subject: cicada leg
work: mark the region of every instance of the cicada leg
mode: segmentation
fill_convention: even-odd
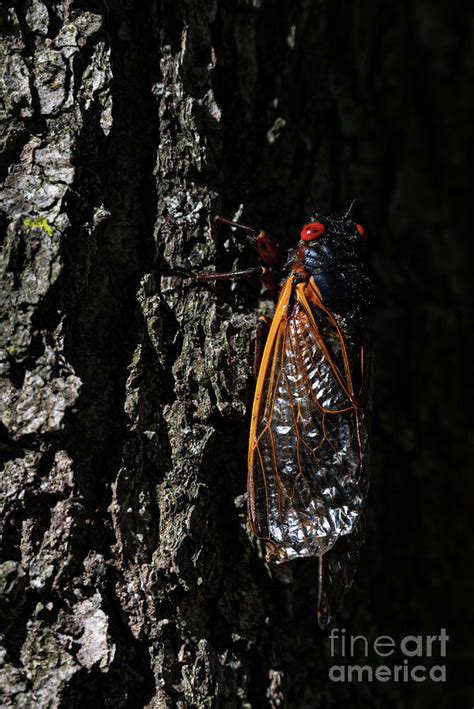
[[[215,220],[220,223],[239,229],[249,234],[254,246],[260,257],[268,266],[275,267],[280,267],[283,261],[281,253],[277,246],[266,231],[245,225],[220,216],[216,216]]]
[[[265,316],[260,316],[257,323],[256,330],[255,349],[254,354],[253,373],[255,380],[257,380],[265,345],[272,322],[272,318]]]
[[[264,286],[276,298],[279,288],[279,283],[275,274],[267,266],[259,266],[228,272],[200,273],[195,273],[180,267],[175,267],[163,275],[175,276],[194,280],[199,283],[210,283],[214,282],[236,280],[244,278],[260,277]]]
[[[236,280],[242,278],[257,276],[263,278],[267,270],[264,266],[250,268],[228,272],[219,272],[213,273],[193,274],[196,281],[200,283],[205,283],[217,281],[232,280]]]
[[[260,277],[265,288],[276,297],[279,289],[279,285],[278,280],[274,273],[268,268],[264,266],[250,268],[229,272],[225,272],[198,274],[192,275],[198,283],[207,283],[220,281],[237,280],[243,278],[248,278],[256,276]]]
[[[359,402],[363,411],[366,408],[371,395],[373,361],[372,360],[372,352],[371,333],[369,327],[364,334],[363,341],[360,350],[360,357],[361,383],[359,395]]]
[[[325,600],[324,585],[326,581],[325,577],[326,567],[324,556],[320,556],[318,559],[318,587],[317,610],[317,618],[320,628],[324,630],[328,624],[330,619],[329,612]]]

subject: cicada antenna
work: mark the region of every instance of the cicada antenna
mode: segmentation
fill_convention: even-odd
[[[347,219],[349,216],[356,202],[356,198],[354,198],[351,203],[347,211],[343,216],[343,219]]]
[[[245,225],[220,216],[216,216],[215,221],[241,230],[246,232],[250,234],[254,237],[258,236],[261,231],[255,228]]]

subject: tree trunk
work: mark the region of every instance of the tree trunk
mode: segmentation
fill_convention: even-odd
[[[472,399],[464,340],[469,331],[471,269],[464,254],[472,208],[473,103],[472,98],[474,7],[456,9],[453,3],[292,0],[90,0],[9,0],[3,10],[4,80],[2,323],[2,562],[0,569],[3,707],[393,707],[462,706],[473,694],[458,685],[473,657],[466,640],[472,587],[463,568],[473,552],[466,502],[474,493],[464,414]],[[295,246],[301,227],[314,210],[343,212],[357,196],[356,216],[369,230],[377,286],[372,485],[366,542],[356,580],[335,624],[350,633],[366,637],[448,633],[448,684],[403,682],[333,683],[327,675],[333,660],[327,636],[318,629],[314,613],[318,573],[313,559],[269,570],[245,520],[246,439],[252,395],[251,345],[257,314],[271,311],[271,303],[253,282],[201,287],[171,274],[178,267],[193,271],[224,270],[258,264],[250,243],[213,223],[218,213],[267,229],[285,249]],[[376,662],[358,652],[356,665]]]

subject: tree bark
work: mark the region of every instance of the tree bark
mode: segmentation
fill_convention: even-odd
[[[462,706],[471,688],[458,685],[473,651],[464,629],[473,614],[469,600],[473,586],[462,569],[473,550],[466,503],[474,494],[465,418],[471,399],[470,372],[464,352],[471,312],[470,265],[464,255],[471,218],[473,126],[473,8],[446,3],[303,0],[158,0],[154,1],[10,0],[2,11],[4,60],[2,327],[2,562],[0,566],[1,680],[4,707],[391,707]],[[252,395],[251,345],[257,314],[271,311],[271,301],[251,282],[199,287],[172,274],[173,269],[228,270],[258,263],[249,243],[213,222],[218,212],[267,229],[286,248],[294,247],[301,227],[314,210],[344,212],[357,196],[357,217],[369,230],[378,293],[374,329],[375,369],[372,485],[366,542],[356,580],[336,623],[359,636],[450,633],[448,681],[442,695],[436,683],[333,683],[327,673],[333,661],[327,636],[318,629],[314,613],[318,574],[313,559],[270,570],[245,521],[246,440]],[[358,651],[356,664],[370,663]]]

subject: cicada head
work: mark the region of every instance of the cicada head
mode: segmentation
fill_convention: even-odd
[[[313,220],[304,225],[300,233],[301,242],[311,247],[318,247],[320,243],[327,243],[334,241],[338,243],[340,247],[349,244],[353,244],[360,243],[360,239],[366,239],[367,235],[366,230],[362,225],[347,217],[338,218],[317,215],[313,217]]]
[[[300,234],[300,240],[293,266],[292,272],[300,278],[305,279],[313,277],[324,296],[325,302],[336,313],[345,315],[363,309],[370,299],[372,289],[367,264],[367,237],[365,228],[347,215],[339,217],[315,214],[309,222],[302,227]]]

